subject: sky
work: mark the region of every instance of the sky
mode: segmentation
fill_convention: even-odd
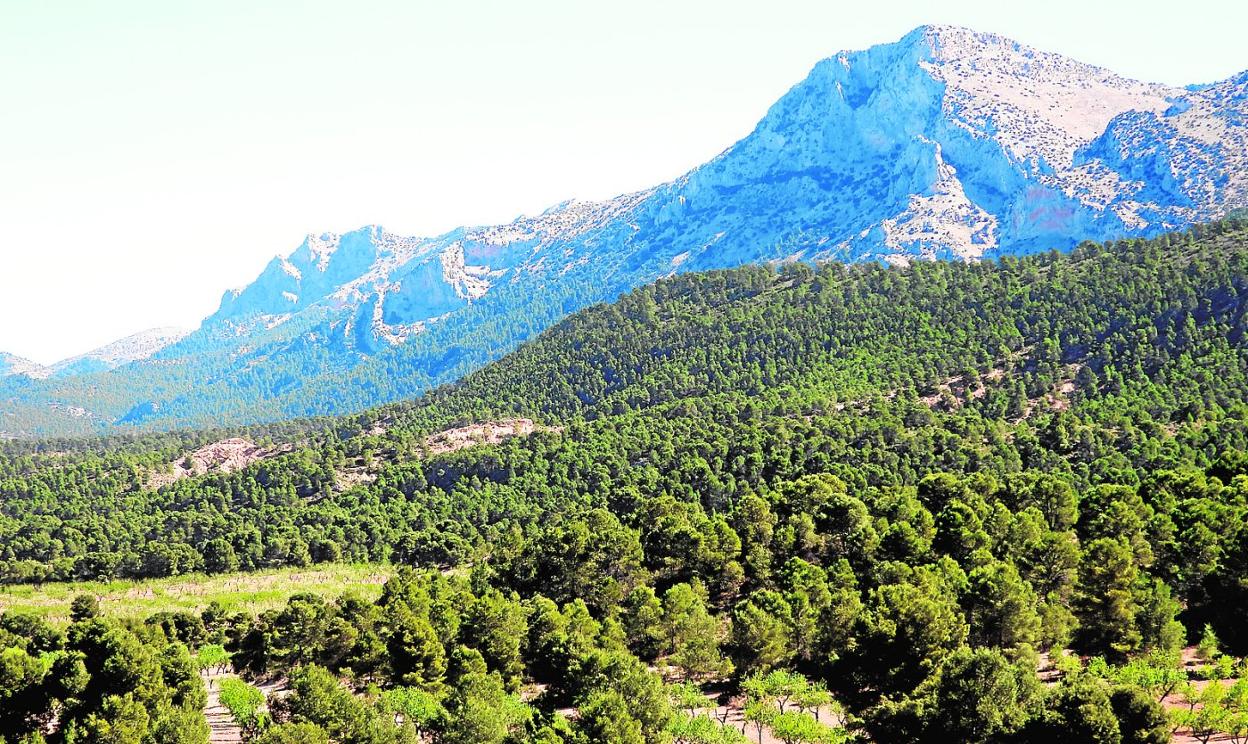
[[[0,0],[0,349],[47,364],[151,326],[194,327],[216,308],[225,289],[250,283],[272,256],[293,251],[305,235],[378,224],[400,234],[433,235],[463,224],[499,224],[570,198],[604,198],[671,179],[712,157],[748,132],[771,104],[824,56],[895,40],[918,24],[949,23],[995,32],[1139,79],[1175,84],[1215,81],[1248,67],[1242,32],[1248,19],[1248,3],[1199,0],[1171,3],[1131,2],[831,2],[707,0],[600,2],[589,0],[356,0],[347,3],[310,0]]]

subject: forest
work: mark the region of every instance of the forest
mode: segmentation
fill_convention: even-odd
[[[8,584],[229,572],[350,561],[398,566],[377,602],[303,594],[257,616],[213,606],[125,621],[102,614],[90,595],[75,600],[63,627],[26,612],[0,614],[0,736],[15,742],[206,742],[206,696],[220,698],[249,742],[786,742],[1168,742],[1177,731],[1196,740],[1247,740],[1248,570],[1248,222],[1231,219],[1181,233],[973,264],[760,266],[672,277],[575,314],[499,361],[415,400],[350,416],[236,430],[0,444],[0,580]],[[243,468],[159,481],[199,446],[228,436],[249,438],[266,455]],[[536,421],[533,433],[449,451],[430,446],[440,431],[521,416]],[[281,695],[261,691],[279,679]]]

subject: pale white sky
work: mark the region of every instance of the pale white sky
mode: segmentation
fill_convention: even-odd
[[[194,326],[215,308],[224,289],[250,282],[272,255],[292,251],[307,232],[344,231],[375,223],[404,234],[435,234],[459,225],[503,222],[568,198],[601,198],[665,181],[708,159],[750,130],[769,105],[820,59],[842,49],[892,41],[922,23],[952,23],[994,32],[1143,79],[1176,84],[1213,81],[1248,67],[1242,39],[1248,3],[1189,0],[1179,3],[1038,2],[828,2],[707,0],[602,2],[559,0],[368,1],[257,0],[0,0],[0,348],[47,364],[144,328],[163,325]]]

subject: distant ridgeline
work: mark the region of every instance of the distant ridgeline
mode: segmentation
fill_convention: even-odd
[[[602,202],[570,202],[502,226],[462,227],[435,237],[404,237],[373,226],[349,233],[313,235],[287,257],[275,257],[251,285],[224,295],[220,308],[196,331],[139,360],[116,366],[81,363],[44,380],[30,363],[0,356],[0,436],[21,437],[246,424],[303,416],[341,414],[418,395],[502,356],[572,312],[675,273],[784,261],[903,264],[918,259],[969,261],[1073,248],[1079,238],[1149,237],[1218,218],[1248,202],[1248,72],[1215,84],[1184,89],[1144,83],[989,34],[948,27],[922,27],[895,43],[828,57],[776,102],[751,133],[712,160],[669,183]]]

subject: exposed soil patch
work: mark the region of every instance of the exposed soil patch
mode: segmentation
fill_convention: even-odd
[[[971,379],[963,375],[951,376],[935,385],[918,398],[921,403],[933,410],[950,411],[958,409],[970,402],[985,397],[990,387],[1000,387],[1007,378],[1007,369],[998,365]],[[1021,419],[1026,419],[1043,412],[1069,410],[1072,396],[1079,389],[1074,379],[1083,365],[1079,363],[1067,364],[1064,375],[1051,391],[1040,396],[1024,401]]]
[[[524,418],[479,423],[440,432],[425,438],[424,446],[429,455],[438,455],[481,444],[498,444],[517,436],[526,436],[539,430],[560,431],[560,429],[550,429],[536,425],[533,420]]]
[[[202,475],[212,472],[228,473],[237,471],[255,462],[273,457],[286,452],[289,448],[268,448],[262,447],[245,438],[229,438],[206,445],[189,453],[179,460],[169,464],[169,470],[150,474],[146,484],[148,489],[155,490],[184,478]]]

